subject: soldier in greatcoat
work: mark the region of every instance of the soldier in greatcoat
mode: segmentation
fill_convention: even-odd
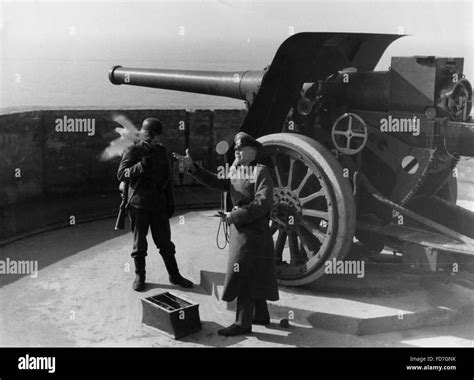
[[[271,322],[266,300],[274,301],[279,299],[275,263],[273,241],[269,226],[269,214],[272,208],[273,190],[273,182],[267,167],[256,162],[257,154],[261,147],[260,143],[248,134],[241,132],[236,135],[234,140],[235,160],[232,166],[229,178],[220,178],[194,162],[186,149],[186,157],[173,152],[174,157],[181,161],[187,169],[189,174],[206,186],[222,192],[229,192],[234,207],[232,211],[224,213],[223,218],[230,226],[230,240],[229,257],[222,300],[230,302],[237,298],[236,321],[230,326],[218,331],[218,335],[231,336],[245,334],[251,332],[252,324],[259,324],[266,325]]]

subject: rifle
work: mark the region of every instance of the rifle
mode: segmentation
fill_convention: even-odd
[[[118,214],[115,225],[115,230],[123,230],[125,226],[125,217],[127,213],[126,208],[127,208],[128,198],[129,183],[124,181],[122,181],[121,183],[120,181],[119,189],[121,193],[121,203],[120,205]]]

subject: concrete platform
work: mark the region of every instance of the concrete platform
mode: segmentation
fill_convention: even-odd
[[[353,276],[341,275],[337,280],[332,279],[304,288],[296,288],[280,287],[280,301],[268,303],[272,317],[279,319],[284,318],[315,327],[355,335],[376,334],[393,331],[413,329],[428,326],[436,326],[453,323],[459,318],[465,315],[474,316],[474,290],[461,287],[453,283],[442,284],[434,280],[425,282],[421,275],[398,274],[392,267],[392,273],[386,272],[380,275],[380,267],[372,264],[365,280],[373,283],[373,287],[364,288]],[[224,274],[201,271],[201,285],[212,295],[213,299],[218,300],[223,291]],[[235,311],[235,302],[226,303],[227,310]],[[331,283],[336,286],[331,289]]]
[[[309,289],[281,289],[282,299],[272,307],[272,324],[268,327],[254,326],[252,335],[229,338],[217,336],[216,330],[233,322],[234,314],[215,295],[219,295],[228,253],[215,247],[215,237],[218,221],[210,216],[214,210],[185,212],[177,215],[172,220],[173,239],[177,247],[177,257],[182,273],[198,284],[193,290],[183,290],[169,284],[161,258],[150,240],[147,262],[148,289],[141,294],[130,289],[134,276],[130,255],[131,233],[113,231],[114,219],[101,220],[46,232],[17,241],[0,248],[0,259],[37,260],[39,267],[38,276],[20,275],[0,275],[0,346],[85,346],[184,347],[283,347],[287,346],[324,347],[356,346],[361,347],[414,346],[474,347],[474,314],[466,312],[446,317],[440,312],[437,321],[451,325],[425,326],[410,321],[409,314],[417,316],[427,306],[454,309],[466,288],[449,281],[445,283],[430,283],[425,276],[406,275],[398,278],[385,266],[378,283],[386,282],[388,291],[386,295],[384,286],[362,281],[357,288],[326,288],[322,287],[312,294]],[[181,294],[198,303],[203,327],[200,332],[177,341],[141,325],[141,298],[157,294],[165,290]],[[406,311],[405,330],[367,334],[365,318],[378,309],[376,317],[381,321],[388,317],[393,319],[393,310]],[[288,329],[278,326],[279,319],[287,315],[289,309],[293,310],[295,318]],[[397,292],[397,286],[404,282],[407,294]],[[214,284],[214,293],[209,294],[209,283]],[[367,266],[366,273],[373,273],[372,266]],[[344,302],[349,302],[351,309],[344,309]],[[362,301],[368,296],[373,302]],[[332,317],[331,313],[339,315],[339,319]],[[301,297],[305,299],[304,307],[300,301]],[[457,300],[453,306],[449,300]],[[445,297],[440,299],[438,291]],[[347,323],[350,327],[340,328]],[[205,272],[217,274],[209,276]]]

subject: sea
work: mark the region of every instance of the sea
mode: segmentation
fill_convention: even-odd
[[[116,65],[138,68],[232,71],[259,70],[270,64],[277,50],[285,38],[263,39],[253,40],[249,38],[245,39],[230,40],[217,36],[211,40],[170,40],[148,37],[143,39],[108,36],[95,39],[48,40],[40,39],[34,42],[0,47],[0,112],[7,112],[29,109],[44,109],[71,108],[104,109],[131,108],[232,109],[244,108],[243,101],[213,96],[122,85],[117,86],[110,83],[108,77],[109,69]],[[387,70],[392,56],[401,55],[413,55],[417,52],[423,52],[423,48],[414,40],[407,39],[404,41],[396,42],[389,47],[377,65],[376,70]],[[472,74],[471,53],[463,49],[466,53],[465,71]],[[449,53],[441,43],[434,50],[439,50],[441,56]]]
[[[112,38],[108,42],[101,41],[80,45],[75,48],[45,45],[29,56],[23,51],[10,54],[7,50],[1,59],[0,107],[5,111],[35,108],[40,109],[50,109],[66,107],[87,108],[139,108],[228,109],[245,108],[243,101],[213,96],[122,85],[116,86],[109,82],[108,73],[111,67],[119,64],[124,67],[166,69],[233,71],[260,70],[270,63],[281,41],[245,41],[234,43],[210,41],[196,44],[162,43],[155,44],[137,41],[117,41]]]

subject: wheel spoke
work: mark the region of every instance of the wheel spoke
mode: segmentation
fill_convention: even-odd
[[[347,131],[343,131],[335,130],[332,132],[337,135],[340,135],[347,136]]]
[[[306,197],[302,198],[299,199],[301,205],[303,205],[308,202],[317,198],[325,195],[324,190],[321,188],[320,190]]]
[[[362,133],[355,132],[357,133],[353,133],[353,137],[357,137],[364,138],[366,137],[366,134]]]
[[[300,225],[295,230],[300,240],[305,253],[308,259],[308,260],[312,258],[319,248],[319,247],[315,242],[311,240],[310,235],[309,237],[307,232],[305,235],[305,232]]]
[[[283,187],[283,186],[280,175],[276,161],[276,157],[274,156],[272,156],[271,159],[273,163],[275,172],[275,174],[277,178],[278,187]]]
[[[295,160],[294,158],[290,157],[290,165],[288,177],[287,188],[291,190],[291,185],[293,177],[293,172]]]
[[[306,259],[306,261],[310,259],[312,256],[313,255],[308,255],[308,253],[301,239],[298,241],[300,242],[299,246],[299,250],[301,257],[305,257]]]
[[[295,231],[291,231],[288,236],[289,242],[290,253],[290,257],[291,263],[296,262],[298,262],[300,257],[300,251],[298,245],[298,237]]]
[[[308,168],[305,176],[300,183],[297,189],[294,190],[295,195],[298,197],[300,192],[304,186],[311,175],[312,173],[311,169]]]
[[[270,232],[272,236],[278,229],[278,227],[277,223],[276,223],[272,221],[272,223],[270,227]]]
[[[347,133],[348,132],[352,132],[352,116],[349,116],[348,125]]]
[[[300,226],[306,229],[309,233],[317,238],[322,244],[326,237],[326,235],[325,234],[316,228],[313,228],[310,223],[301,218],[298,222],[299,222]]]
[[[281,229],[280,229],[278,233],[277,242],[276,240],[275,249],[275,255],[277,259],[277,260],[281,260],[282,258],[283,251],[287,237],[287,232]]]
[[[310,209],[304,209],[303,208],[302,213],[304,216],[309,216],[323,219],[328,220],[328,213],[327,211],[323,211]]]

